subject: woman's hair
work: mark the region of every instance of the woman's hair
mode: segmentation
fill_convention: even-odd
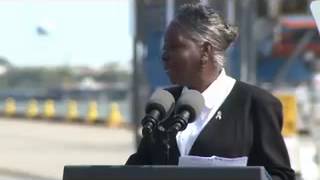
[[[225,60],[224,52],[229,46],[236,38],[238,34],[238,31],[236,27],[230,25],[225,23],[223,19],[219,16],[215,10],[207,6],[197,3],[199,4],[187,4],[182,6],[179,10],[174,20],[177,23],[183,28],[183,30],[187,32],[191,39],[197,42],[202,42],[207,41],[213,46],[215,54],[214,55],[214,59],[220,67],[223,67]]]

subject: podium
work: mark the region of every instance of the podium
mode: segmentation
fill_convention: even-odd
[[[64,166],[63,180],[270,180],[271,178],[263,167],[258,166],[246,167],[189,167],[167,166]]]

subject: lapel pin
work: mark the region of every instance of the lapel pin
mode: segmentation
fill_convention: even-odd
[[[218,111],[215,117],[215,119],[221,120],[222,116],[222,115],[221,111]]]

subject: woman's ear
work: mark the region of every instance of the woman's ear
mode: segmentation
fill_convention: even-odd
[[[213,49],[212,45],[208,42],[207,41],[202,44],[201,53],[201,64],[203,65],[207,64],[211,56],[212,58],[213,54]]]

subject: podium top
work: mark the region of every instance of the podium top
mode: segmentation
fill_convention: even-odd
[[[107,180],[152,180],[195,180],[239,180],[266,180],[270,179],[267,173],[263,167],[196,167],[189,167],[167,166],[65,166],[63,176],[63,180]]]

